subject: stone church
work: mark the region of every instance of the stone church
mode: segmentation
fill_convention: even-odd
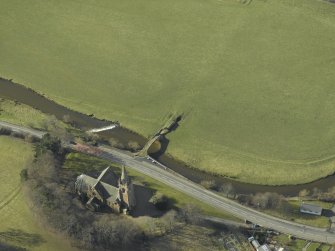
[[[85,197],[87,200],[86,206],[91,210],[97,211],[103,206],[108,206],[113,212],[118,213],[122,213],[129,214],[135,207],[136,203],[133,185],[131,180],[127,173],[127,172],[124,166],[122,168],[122,173],[120,178],[108,167],[102,171],[98,178],[94,178],[90,176],[83,174],[77,177],[75,184],[75,190],[77,194],[81,197]]]

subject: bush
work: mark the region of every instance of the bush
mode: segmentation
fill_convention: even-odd
[[[54,137],[53,137],[49,134],[45,134],[42,138],[40,142],[35,146],[35,156],[38,157],[44,154],[48,151],[50,151],[54,154],[56,155],[60,154],[62,149],[60,140],[58,138]]]
[[[262,209],[270,209],[278,207],[281,204],[283,197],[276,193],[265,192],[267,193],[258,193],[254,196],[252,197],[251,201],[252,205]]]
[[[129,141],[128,144],[128,149],[135,152],[136,151],[140,150],[141,147],[139,143],[135,141]]]
[[[28,173],[27,169],[22,169],[20,173],[21,181],[26,181],[28,178]]]
[[[235,189],[234,188],[232,184],[230,183],[226,183],[224,184],[220,187],[219,191],[225,194],[226,197],[231,197],[229,196],[235,197],[236,195]]]
[[[10,131],[12,130],[7,128],[1,127],[0,127],[0,135],[10,135],[12,131]]]
[[[13,137],[19,138],[23,139],[24,137],[25,136],[21,133],[13,131],[11,131],[10,135]]]
[[[299,192],[299,197],[305,197],[309,195],[310,193],[310,191],[306,189],[304,189]]]
[[[34,136],[27,134],[24,135],[24,140],[29,143],[33,143],[37,142],[37,140]]]
[[[200,209],[191,204],[186,204],[179,212],[178,217],[179,215],[180,220],[186,222],[184,223],[193,224],[197,224],[202,221]]]
[[[124,144],[123,144],[118,140],[114,138],[110,138],[109,141],[110,145],[116,148],[123,149],[125,148]]]
[[[169,206],[169,201],[167,197],[161,193],[160,192],[156,192],[151,198],[149,201],[150,202],[154,204],[157,209],[162,210],[167,210]]]
[[[215,181],[213,180],[204,180],[200,182],[200,185],[207,189],[215,190],[217,189],[217,185]]]

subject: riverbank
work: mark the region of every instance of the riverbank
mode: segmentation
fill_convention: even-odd
[[[84,150],[81,145],[75,146],[68,145],[70,148],[76,151],[85,152],[90,149],[89,153],[106,160],[119,163],[153,178],[190,196],[214,207],[231,213],[239,218],[254,222],[264,227],[270,228],[284,233],[292,234],[297,237],[328,243],[333,243],[334,234],[325,231],[325,229],[314,228],[304,225],[289,222],[261,213],[232,201],[207,190],[197,185],[178,175],[173,174],[143,159],[139,159],[135,158],[128,153],[111,148],[87,146],[89,147]],[[46,142],[41,141],[41,144],[50,147],[50,144],[46,138]],[[56,180],[60,177],[56,175],[52,175],[48,177]],[[45,195],[49,198],[48,193],[45,194],[42,189],[42,193],[45,199]],[[54,151],[58,152],[57,147],[55,148],[50,148]],[[41,174],[37,171],[36,173],[39,178]],[[21,130],[28,130],[27,128],[21,127]],[[43,178],[39,181],[45,183]],[[37,134],[31,132],[32,136]],[[53,206],[53,202],[50,204],[46,204]],[[28,169],[28,174],[31,174]],[[33,162],[35,166],[37,163]],[[28,175],[29,180],[30,175]],[[47,183],[43,185],[48,185]]]
[[[129,128],[147,137],[161,126],[161,122],[171,112],[187,114],[182,127],[167,137],[170,141],[168,152],[196,168],[246,182],[262,184],[289,184],[306,183],[334,172],[330,166],[311,166],[307,163],[335,154],[333,82],[335,78],[332,55],[334,50],[334,6],[321,1],[252,1],[248,6],[236,1],[162,1],[143,3],[131,1],[121,2],[104,0],[94,5],[81,0],[73,2],[63,0],[49,2],[28,0],[23,3],[17,0],[5,0],[0,11],[0,27],[4,38],[0,51],[3,60],[0,69],[0,74],[32,88],[63,105],[87,114],[94,114],[98,117],[122,122]]]
[[[228,180],[250,184],[274,186],[306,184],[333,175],[335,170],[334,159],[335,155],[323,155],[319,159],[313,158],[305,160],[281,161],[261,158],[255,155],[236,151],[219,145],[212,146],[217,150],[220,149],[221,154],[225,159],[220,166],[213,168],[210,162],[201,164],[197,159],[198,157],[204,158],[215,159],[219,156],[214,152],[203,149],[197,153],[197,157],[193,158],[186,154],[194,145],[190,144],[183,149],[174,146],[178,141],[176,138],[180,129],[166,137],[168,144],[165,154],[157,153],[151,154],[167,165],[172,166],[181,163],[188,169],[207,173],[216,176],[227,177]],[[70,122],[75,126],[85,130],[95,128],[106,126],[113,122],[91,116],[100,114],[88,109],[86,114],[71,110],[75,107],[82,111],[82,107],[66,102],[72,109],[66,107],[58,104],[54,101],[47,98],[43,95],[38,93],[19,84],[15,84],[13,94],[9,94],[11,87],[9,89],[0,83],[0,88],[6,89],[0,96],[11,98],[30,105],[46,113],[54,115],[62,121],[65,115],[70,118]],[[114,139],[122,145],[126,146],[129,142],[129,140],[138,142],[142,146],[146,143],[147,138],[127,128],[129,125],[125,125],[120,121],[123,126],[112,131],[100,133],[102,137]],[[55,100],[63,103],[63,101],[56,98]],[[229,172],[221,171],[225,169],[229,170]],[[177,161],[178,158],[185,161]],[[2,82],[7,80],[1,79]],[[30,99],[34,96],[34,100]],[[286,173],[290,173],[289,177]]]
[[[204,180],[213,180],[219,185],[231,183],[238,194],[247,194],[261,192],[276,192],[288,196],[295,196],[303,189],[311,190],[316,187],[325,191],[333,186],[335,182],[335,175],[329,176],[323,179],[318,179],[315,176],[316,181],[310,183],[298,185],[275,186],[259,185],[240,182],[233,179],[227,178],[217,175],[211,175],[175,159],[167,154],[158,154],[157,157],[154,153],[153,156],[174,171],[197,183],[199,183]],[[4,79],[0,79],[0,97],[3,97],[19,101],[33,107],[40,109],[40,116],[44,116],[41,112],[54,115],[61,120],[66,117],[71,119],[70,123],[81,128],[95,128],[101,126],[107,125],[111,122],[99,120],[91,116],[82,114],[66,108],[36,93],[32,90]],[[145,138],[135,133],[121,127],[101,134],[100,135],[106,139],[111,138],[116,139],[125,145],[127,145],[129,141],[143,142],[142,146],[146,140]],[[21,121],[17,114],[12,112],[12,117],[16,116],[16,120]],[[15,103],[10,104],[15,105]]]

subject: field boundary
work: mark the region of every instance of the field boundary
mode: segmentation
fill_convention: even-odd
[[[0,211],[12,201],[18,196],[20,192],[22,187],[20,183],[19,185],[8,194],[2,202],[0,202]]]
[[[226,152],[226,155],[232,154],[232,155],[236,155],[236,157],[243,157],[255,160],[255,161],[259,161],[273,163],[283,164],[302,165],[300,166],[307,165],[314,165],[321,164],[324,162],[330,161],[334,159],[335,159],[335,154],[330,155],[319,159],[309,160],[305,160],[307,161],[302,163],[303,159],[294,161],[295,160],[278,160],[263,158],[251,153],[243,152],[236,150],[233,149],[229,147],[225,147],[223,148],[227,149],[223,151]]]

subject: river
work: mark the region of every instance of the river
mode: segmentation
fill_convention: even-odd
[[[150,155],[176,172],[197,183],[201,182],[203,180],[215,180],[218,185],[221,185],[225,183],[231,183],[238,194],[250,194],[260,192],[275,192],[287,196],[296,196],[301,190],[306,189],[311,190],[316,187],[324,191],[335,185],[335,175],[320,179],[310,183],[298,185],[269,186],[265,185],[259,185],[244,183],[220,176],[211,175],[191,167],[181,161],[176,160],[167,154],[166,154],[159,151]],[[68,116],[75,126],[81,129],[86,130],[110,125],[112,122],[98,119],[94,117],[77,112],[63,106],[21,85],[12,82],[12,81],[0,78],[0,97],[16,101],[28,105],[45,113],[53,115],[59,119],[63,120],[64,116]],[[147,139],[142,136],[123,127],[119,127],[112,130],[103,132],[98,135],[102,136],[105,139],[113,138],[124,145],[127,145],[129,141],[137,141],[142,147],[146,143]]]

